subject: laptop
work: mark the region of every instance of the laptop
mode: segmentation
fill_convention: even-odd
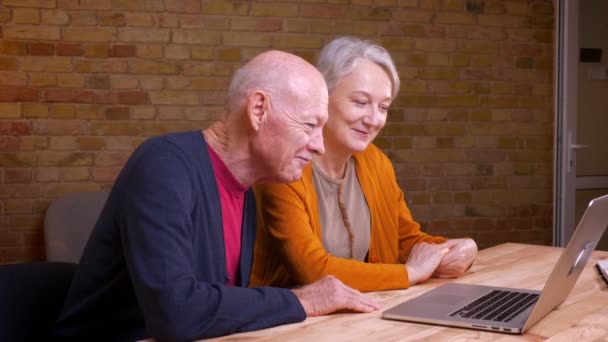
[[[515,334],[522,334],[564,301],[575,284],[608,224],[608,195],[591,200],[570,241],[557,262],[542,291],[456,283],[445,284],[387,310],[382,313],[382,318],[493,331]]]

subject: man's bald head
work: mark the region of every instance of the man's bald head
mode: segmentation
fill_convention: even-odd
[[[249,95],[256,91],[262,91],[272,96],[279,101],[289,100],[299,94],[309,94],[313,97],[320,90],[326,89],[326,85],[322,76],[315,67],[303,59],[290,53],[275,50],[271,50],[260,54],[251,60],[237,71],[233,77],[228,90],[225,107],[228,115],[242,111],[246,105]]]

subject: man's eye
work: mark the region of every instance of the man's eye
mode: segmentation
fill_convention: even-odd
[[[354,103],[359,106],[363,106],[367,104],[366,101],[360,100],[353,100]]]
[[[311,129],[314,129],[316,126],[316,124],[312,123],[306,123],[306,126]]]

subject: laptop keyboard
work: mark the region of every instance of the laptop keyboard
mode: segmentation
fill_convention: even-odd
[[[492,321],[509,322],[516,316],[532,305],[537,301],[539,294],[529,293],[525,293],[513,291],[494,290],[451,313],[450,316],[455,316]]]

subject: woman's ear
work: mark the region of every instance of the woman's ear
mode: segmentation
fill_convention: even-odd
[[[263,125],[266,121],[268,117],[269,101],[269,96],[262,91],[256,90],[250,95],[247,106],[247,112],[250,122],[251,126],[254,131],[258,131]]]

